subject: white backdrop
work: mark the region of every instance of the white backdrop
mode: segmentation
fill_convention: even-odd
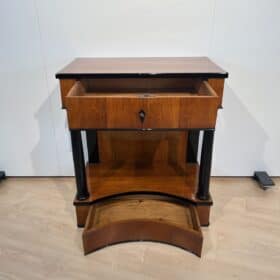
[[[280,114],[278,108],[280,104],[280,31],[280,0],[237,0],[233,1],[211,0],[81,0],[0,0],[0,72],[1,91],[0,108],[0,170],[4,168],[9,176],[46,176],[73,175],[73,170],[69,138],[64,112],[60,108],[58,81],[54,77],[55,73],[76,56],[118,56],[208,56],[231,74],[225,88],[224,109],[219,112],[214,153],[212,174],[222,176],[252,175],[253,171],[263,169],[275,176],[280,175]]]

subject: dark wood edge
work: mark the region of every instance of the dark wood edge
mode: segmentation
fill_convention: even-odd
[[[147,78],[151,77],[156,78],[184,78],[190,77],[201,78],[205,79],[212,78],[221,78],[225,79],[229,76],[227,72],[223,73],[173,73],[175,74],[167,73],[152,74],[146,73],[120,73],[118,74],[100,73],[56,73],[55,77],[58,79],[73,79],[94,78],[105,78],[103,79],[110,78]]]
[[[77,227],[82,229],[82,228],[86,227],[82,224],[77,224]]]
[[[75,196],[75,199],[73,203],[74,206],[88,206],[92,205],[109,200],[113,200],[113,199],[129,197],[142,195],[151,196],[157,196],[157,199],[162,200],[168,201],[181,205],[191,204],[194,205],[203,205],[212,206],[213,204],[213,200],[212,202],[211,194],[208,200],[200,200],[196,198],[192,200],[188,198],[184,198],[177,196],[160,192],[146,191],[138,191],[136,192],[128,192],[120,193],[108,196],[98,199],[90,201],[79,201]]]
[[[215,127],[211,128],[149,128],[145,129],[139,128],[74,128],[70,130],[76,131],[74,130],[82,130],[86,131],[87,130],[106,131],[182,131],[197,130],[201,131],[210,130],[215,130]]]

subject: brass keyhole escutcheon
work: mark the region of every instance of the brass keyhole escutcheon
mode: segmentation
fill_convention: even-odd
[[[139,114],[140,121],[143,123],[145,119],[146,114],[145,111],[141,110],[140,110],[138,114]]]

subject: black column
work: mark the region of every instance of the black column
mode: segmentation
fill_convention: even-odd
[[[87,147],[88,151],[88,162],[91,163],[98,163],[99,161],[98,141],[97,135],[97,131],[95,130],[86,130]]]
[[[84,200],[88,198],[89,194],[87,188],[86,179],[85,168],[85,164],[83,150],[81,134],[81,130],[70,130],[71,135],[72,149],[74,164],[77,192],[77,199],[80,200]]]
[[[202,200],[206,200],[209,199],[209,189],[210,177],[211,169],[212,155],[213,145],[214,133],[214,129],[212,130],[206,130],[204,131],[202,148],[200,165],[199,178],[199,184],[198,188],[197,197]]]
[[[198,130],[189,130],[188,133],[187,154],[187,156],[186,161],[189,163],[197,163],[198,146],[199,142],[199,137],[200,131]]]

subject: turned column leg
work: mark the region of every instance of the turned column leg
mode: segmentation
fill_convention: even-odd
[[[188,163],[197,163],[198,146],[199,142],[199,137],[200,131],[198,130],[189,130],[188,133],[187,151],[187,155],[186,160]]]
[[[214,129],[212,130],[206,130],[204,131],[202,147],[200,166],[199,177],[199,183],[197,195],[198,199],[203,200],[208,200],[209,198],[209,189],[210,177],[211,169],[212,155],[213,145],[214,133]]]
[[[97,131],[95,130],[86,130],[87,147],[88,151],[88,162],[91,163],[98,163],[99,161],[99,155],[98,144]]]
[[[73,157],[75,174],[77,191],[77,199],[80,200],[84,200],[88,198],[89,194],[87,188],[85,169],[85,164],[83,150],[81,134],[81,130],[70,130],[72,146],[72,149]]]

